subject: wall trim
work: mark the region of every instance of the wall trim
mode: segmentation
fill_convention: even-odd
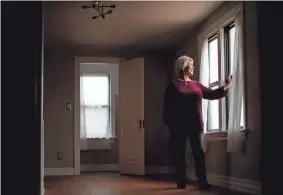
[[[94,171],[92,172],[99,171],[117,171],[119,170],[118,165],[119,164],[84,164],[80,166],[80,167],[81,172],[90,172]]]
[[[45,168],[44,171],[44,176],[68,176],[73,175],[75,174],[74,169],[73,167],[65,167],[63,168]]]
[[[253,194],[261,194],[261,186],[260,182],[246,179],[228,176],[219,175],[210,173],[207,173],[207,181],[213,185],[219,186],[230,189],[231,190],[235,190],[241,192]],[[197,180],[195,173],[193,170],[191,170],[187,172],[187,178],[191,179],[192,180]]]

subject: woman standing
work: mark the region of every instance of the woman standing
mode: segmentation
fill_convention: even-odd
[[[193,155],[195,162],[195,167],[196,175],[198,180],[199,188],[205,190],[210,188],[211,186],[207,181],[206,176],[204,152],[203,152],[201,144],[201,137],[203,130],[202,107],[202,99],[214,100],[222,98],[226,96],[232,81],[232,76],[229,76],[225,85],[214,90],[205,87],[199,82],[191,80],[190,78],[193,74],[194,70],[193,59],[187,56],[180,56],[175,63],[175,69],[178,79],[175,80],[169,83],[166,89],[164,101],[164,107],[163,116],[165,125],[169,128],[170,140],[172,144],[175,163],[177,188],[182,189],[186,188],[186,165],[185,161],[186,141],[187,137],[189,138]]]

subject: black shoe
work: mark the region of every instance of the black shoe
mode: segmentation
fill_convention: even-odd
[[[185,189],[186,188],[186,184],[184,183],[177,183],[177,189]]]
[[[207,183],[203,184],[201,184],[199,185],[199,189],[202,190],[207,191],[212,189],[212,185],[211,185]]]

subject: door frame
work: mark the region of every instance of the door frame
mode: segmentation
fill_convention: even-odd
[[[80,175],[81,170],[80,165],[81,167],[80,156],[80,64],[85,63],[97,63],[118,64],[123,60],[122,58],[114,57],[75,57],[74,60],[74,77],[75,75],[74,82],[74,101],[73,105],[74,109],[74,175]]]

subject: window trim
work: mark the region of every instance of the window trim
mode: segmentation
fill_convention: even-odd
[[[225,131],[210,131],[205,133],[204,135],[206,140],[208,141],[223,140],[227,140],[228,136],[228,132],[227,130]],[[241,141],[245,141],[246,140],[248,135],[250,131],[246,128],[240,131],[241,134],[240,139]]]

